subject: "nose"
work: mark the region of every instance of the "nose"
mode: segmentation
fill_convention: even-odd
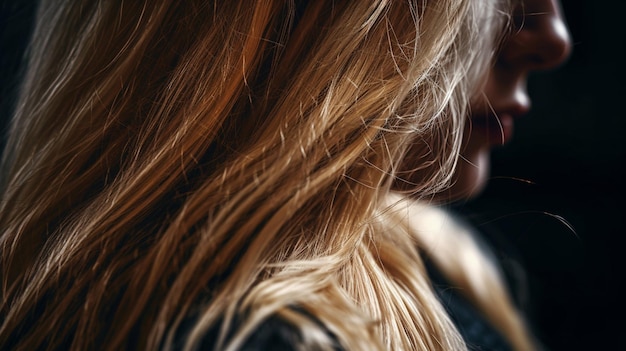
[[[572,45],[570,36],[562,16],[558,0],[522,0],[514,13],[515,27],[511,36],[504,44],[499,59],[508,65],[521,68],[525,70],[543,70],[552,68],[562,63],[570,54]]]

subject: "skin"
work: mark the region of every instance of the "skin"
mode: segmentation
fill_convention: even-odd
[[[482,98],[476,99],[471,105],[472,116],[466,127],[461,155],[454,178],[454,183],[447,193],[439,195],[448,200],[468,199],[478,194],[487,182],[490,165],[490,153],[493,148],[504,144],[511,139],[515,120],[530,111],[531,102],[526,89],[528,75],[534,71],[551,69],[564,62],[571,50],[572,43],[563,18],[558,0],[523,0],[516,8],[513,19],[515,26],[511,34],[504,42],[492,68],[489,73]]]

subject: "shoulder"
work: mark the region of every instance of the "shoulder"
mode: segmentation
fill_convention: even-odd
[[[239,351],[260,351],[273,350],[280,351],[303,350],[308,349],[306,340],[304,340],[302,331],[296,326],[278,315],[272,315],[258,324],[254,330],[248,335],[240,346],[236,348]],[[199,344],[198,350],[217,350],[217,344],[221,326],[221,322],[208,329],[204,334]],[[183,350],[187,338],[196,320],[194,319],[182,324],[179,329],[175,343],[174,350]],[[333,335],[317,322],[313,321],[316,325],[320,326],[323,331],[332,343],[331,350],[338,351],[343,350]],[[242,325],[242,321],[235,321],[234,325],[230,329],[234,331],[227,334],[231,338]]]
[[[276,316],[272,316],[265,321],[248,337],[241,350],[245,351],[268,350],[286,351],[291,350],[298,350],[298,345],[302,345],[302,337],[298,330],[292,325],[281,318]]]
[[[428,251],[433,250],[437,251],[441,254],[456,254],[460,248],[474,247],[479,244],[476,240],[477,235],[473,227],[469,225],[453,213],[442,207],[423,201],[401,196],[400,194],[392,193],[387,198],[384,204],[384,211],[393,217],[392,221],[405,227],[421,248]]]

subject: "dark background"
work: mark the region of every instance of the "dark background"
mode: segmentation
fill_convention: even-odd
[[[582,1],[562,0],[562,5],[574,42],[572,55],[566,63],[554,71],[531,75],[528,88],[533,102],[532,112],[517,122],[514,140],[493,154],[492,178],[484,194],[460,208],[477,227],[490,235],[498,236],[516,249],[527,275],[531,304],[530,315],[543,342],[552,350],[626,350],[626,306],[623,295],[625,279],[624,268],[625,201],[626,159],[626,99],[625,52],[626,20],[625,1]]]
[[[527,278],[529,306],[527,310],[541,340],[552,350],[626,350],[625,323],[625,305],[621,287],[625,284],[623,239],[625,224],[624,184],[626,163],[626,116],[623,106],[626,102],[625,52],[626,14],[624,1],[583,1],[563,0],[563,7],[574,42],[572,57],[557,70],[533,75],[528,83],[533,105],[532,112],[517,122],[514,140],[494,153],[491,183],[480,197],[457,208],[482,231],[509,249],[507,254],[522,265]],[[27,42],[35,0],[0,0],[0,81],[2,86],[0,105],[0,130],[4,128],[14,104],[14,95],[19,79],[21,56]],[[510,268],[517,266],[508,261]]]

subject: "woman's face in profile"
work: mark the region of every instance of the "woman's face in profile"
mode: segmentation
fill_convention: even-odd
[[[492,148],[502,145],[511,139],[515,121],[529,111],[531,103],[526,90],[527,75],[532,71],[550,69],[563,62],[571,50],[571,42],[561,12],[558,0],[523,0],[516,7],[513,20],[514,26],[510,35],[504,42],[492,68],[490,69],[484,93],[471,104],[471,118],[466,125],[463,146],[454,179],[454,185],[444,194],[440,194],[447,199],[458,199],[472,197],[482,190],[487,180],[490,163],[490,152]]]

